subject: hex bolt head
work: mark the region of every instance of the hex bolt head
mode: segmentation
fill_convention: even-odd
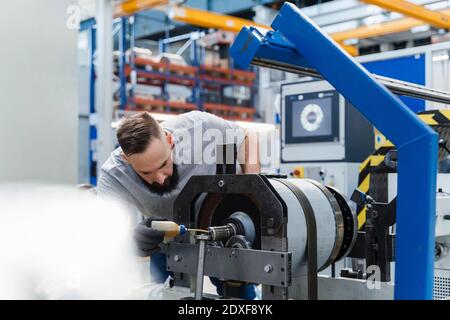
[[[273,227],[275,223],[274,219],[275,218],[271,217],[267,219],[266,223],[268,227]]]
[[[174,261],[176,262],[180,262],[182,259],[183,258],[179,255],[175,255],[174,257]]]
[[[273,266],[270,264],[268,264],[264,266],[264,271],[267,273],[271,273],[273,270]]]

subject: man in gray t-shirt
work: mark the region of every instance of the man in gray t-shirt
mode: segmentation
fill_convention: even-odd
[[[152,277],[155,282],[164,282],[168,275],[165,269],[165,257],[157,253],[159,244],[163,239],[164,233],[150,228],[152,220],[164,218],[171,221],[174,201],[191,176],[215,174],[216,168],[216,145],[235,143],[239,152],[237,158],[243,173],[259,173],[260,169],[256,135],[249,134],[238,125],[205,112],[193,111],[175,117],[160,124],[147,112],[138,113],[122,121],[117,131],[117,136],[120,147],[113,151],[110,157],[102,166],[96,193],[101,197],[113,197],[125,203],[138,218],[143,215],[147,218],[134,227],[133,234],[140,256],[152,256],[151,263]],[[243,286],[242,297],[251,299],[254,295],[254,286]]]
[[[241,159],[245,149],[243,145],[244,140],[248,144],[249,140],[244,129],[234,123],[205,112],[193,111],[175,117],[159,124],[146,112],[139,113],[122,121],[117,133],[118,140],[120,147],[113,151],[102,167],[97,189],[99,196],[114,197],[137,209],[141,214],[147,217],[156,216],[171,219],[174,200],[192,175],[201,175],[214,174],[216,168],[215,145],[219,144],[235,142],[239,151],[238,155],[243,173],[259,173],[259,165],[249,163],[251,156],[247,155],[247,161]]]
[[[238,159],[243,173],[260,173],[256,138],[249,134],[242,128],[234,123],[205,112],[193,111],[175,117],[160,124],[147,112],[141,112],[123,120],[119,126],[117,136],[120,147],[113,151],[110,157],[102,166],[97,189],[99,197],[114,197],[122,201],[129,207],[146,217],[152,217],[157,216],[171,220],[174,201],[181,190],[192,175],[201,175],[214,174],[216,169],[215,145],[235,142],[238,150]]]

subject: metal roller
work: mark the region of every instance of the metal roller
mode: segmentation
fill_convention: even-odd
[[[317,228],[317,264],[319,271],[324,269],[346,255],[351,249],[356,239],[357,230],[356,217],[355,213],[350,208],[346,202],[339,203],[335,196],[329,189],[314,180],[304,179],[288,179],[288,181],[300,189],[305,195],[313,210]],[[293,277],[301,275],[301,267],[306,264],[307,237],[307,230],[305,214],[303,207],[291,190],[279,181],[274,179],[270,179],[271,184],[283,199],[287,206],[288,218],[287,239],[288,237],[288,250],[292,252],[292,273]],[[351,230],[351,236],[346,235],[346,230]]]
[[[302,269],[306,265],[307,247],[307,227],[304,209],[306,207],[312,208],[317,228],[317,265],[319,272],[347,255],[352,248],[357,236],[357,223],[355,212],[351,209],[343,195],[337,190],[331,187],[327,187],[313,180],[305,179],[268,179],[271,185],[285,203],[288,216],[287,233],[288,251],[292,252],[292,276],[297,277],[303,275]],[[205,198],[199,213],[200,228],[208,228],[213,239],[222,241],[225,246],[229,238],[239,236],[244,239],[250,247],[258,249],[261,242],[260,235],[260,223],[261,217],[258,211],[258,205],[251,206],[253,200],[245,195],[235,195],[233,199],[214,196]],[[288,186],[290,184],[301,190],[305,197],[303,201],[308,202],[310,206],[305,206]]]

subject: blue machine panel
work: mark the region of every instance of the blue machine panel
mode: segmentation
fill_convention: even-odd
[[[410,82],[422,85],[425,85],[426,78],[425,61],[425,55],[423,54],[414,55],[390,59],[361,63],[366,69],[375,74],[383,76]],[[425,101],[423,100],[407,97],[400,97],[403,102],[414,112],[425,111]]]

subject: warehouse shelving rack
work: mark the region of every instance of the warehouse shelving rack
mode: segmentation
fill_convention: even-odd
[[[256,76],[255,72],[232,69],[206,65],[202,63],[202,51],[198,43],[199,31],[195,37],[189,34],[164,39],[159,42],[160,53],[165,51],[170,43],[186,40],[190,41],[191,57],[192,65],[188,66],[153,60],[136,56],[134,50],[129,50],[130,54],[126,54],[128,48],[135,48],[135,21],[134,16],[121,17],[121,29],[119,37],[119,48],[118,73],[120,81],[120,88],[119,109],[127,111],[149,111],[157,113],[177,114],[193,110],[200,110],[210,112],[229,120],[238,120],[249,121],[253,120],[256,114],[253,97],[257,89],[255,83]],[[221,101],[207,101],[203,95],[207,90],[221,93],[225,86],[243,86],[251,89],[250,106],[231,105]],[[170,84],[185,86],[192,91],[191,97],[186,101],[180,101],[170,100],[167,93],[167,87]],[[135,88],[136,84],[143,84],[161,87],[162,91],[161,97],[155,98],[144,97],[137,94]],[[129,35],[129,46],[127,47],[127,35]],[[126,89],[131,83],[131,90]]]
[[[127,48],[135,48],[135,16],[131,15],[114,19],[114,25],[119,25],[118,40],[119,54],[116,73],[120,84],[116,102],[121,115],[126,114],[127,111],[139,111],[156,109],[165,114],[177,114],[194,110],[204,110],[218,115],[230,120],[252,121],[256,116],[255,103],[253,98],[257,89],[255,83],[256,73],[242,70],[222,68],[204,65],[200,63],[202,53],[196,41],[192,41],[191,50],[192,66],[186,66],[167,63],[159,63],[148,59],[136,57],[133,52],[127,57]],[[95,62],[96,40],[96,23],[94,18],[81,22],[80,32],[85,31],[89,32],[90,69],[89,92],[89,108],[90,112],[89,119],[89,184],[97,185],[97,133],[95,95],[95,85],[96,77]],[[144,79],[161,87],[167,97],[166,90],[168,84],[177,84],[189,87],[192,91],[191,100],[185,102],[168,100],[163,98],[151,99],[135,95],[135,86],[139,77]],[[206,88],[220,88],[228,85],[247,86],[252,90],[250,106],[235,106],[224,103],[217,103],[207,102],[202,99],[202,91]],[[189,34],[160,41],[160,49],[164,50],[168,43],[182,39],[183,36],[188,39]],[[127,83],[131,83],[131,89],[127,90]]]

